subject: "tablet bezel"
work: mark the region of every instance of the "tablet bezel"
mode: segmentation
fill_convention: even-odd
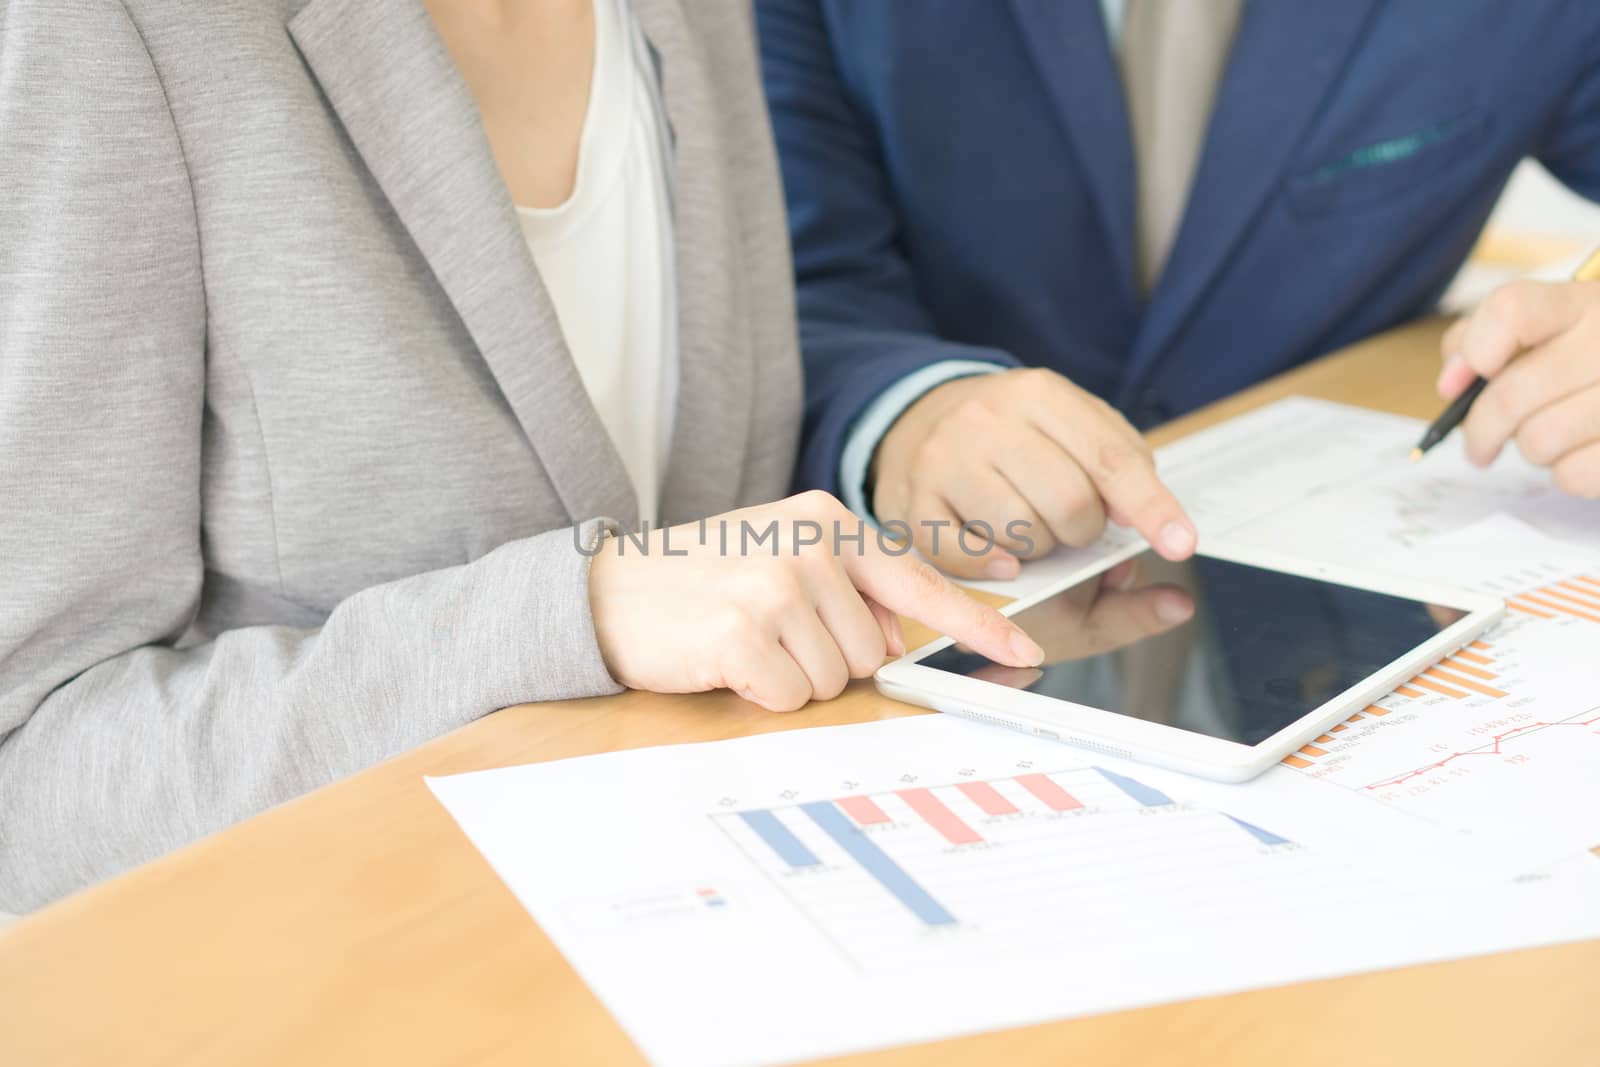
[[[1222,781],[1242,781],[1253,778],[1332,727],[1468,644],[1505,615],[1504,602],[1495,598],[1338,565],[1311,562],[1256,549],[1209,546],[1197,555],[1465,611],[1465,617],[1368,677],[1312,709],[1254,746],[922,666],[920,661],[953,643],[945,636],[883,666],[875,675],[879,690],[894,699],[1014,729],[1045,738]],[[1149,550],[1142,540],[1097,559],[1054,582],[999,609],[1011,616]]]

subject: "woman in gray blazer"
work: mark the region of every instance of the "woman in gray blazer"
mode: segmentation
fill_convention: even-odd
[[[0,907],[22,910],[506,705],[646,688],[675,692],[728,686],[773,709],[831,696],[900,645],[891,609],[924,618],[1003,662],[1038,662],[1038,649],[1001,617],[867,539],[834,554],[794,530],[855,524],[831,498],[808,496],[759,507],[786,487],[795,446],[800,388],[785,228],[747,9],[723,0],[637,0],[597,18],[607,0],[251,0],[198,6],[145,0],[0,0]],[[632,99],[633,130],[660,160],[634,170],[635,215],[592,223],[638,271],[558,286],[539,271],[533,233],[582,190],[587,152],[613,128],[586,111]],[[640,520],[641,506],[669,524],[723,518],[651,538],[652,553],[609,535]],[[626,436],[660,481],[642,498],[619,443]],[[620,367],[602,411],[588,357]],[[654,457],[628,412],[672,428]],[[707,528],[765,531],[777,519],[777,542],[707,536]],[[661,380],[659,391],[633,389],[642,366]],[[654,414],[639,406],[657,392],[677,399]]]

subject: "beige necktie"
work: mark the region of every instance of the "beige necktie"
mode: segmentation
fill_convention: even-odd
[[[1128,105],[1137,178],[1137,270],[1142,292],[1149,294],[1160,274],[1178,230],[1240,14],[1242,0],[1128,0],[1120,45],[1122,78]]]

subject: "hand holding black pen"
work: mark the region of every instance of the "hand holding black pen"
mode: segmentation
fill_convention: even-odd
[[[1565,283],[1517,282],[1495,291],[1470,315],[1458,321],[1445,335],[1443,346],[1449,360],[1440,377],[1440,392],[1455,397],[1447,409],[1429,426],[1411,457],[1416,461],[1458,427],[1466,427],[1468,456],[1474,463],[1486,467],[1513,438],[1529,461],[1553,468],[1558,484],[1575,495],[1600,496],[1600,283],[1600,250],[1593,252]],[[1491,395],[1492,403],[1478,400],[1493,385],[1498,396]]]

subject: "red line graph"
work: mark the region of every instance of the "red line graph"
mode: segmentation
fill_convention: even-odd
[[[1600,723],[1600,707],[1578,714],[1591,716],[1586,719],[1580,719],[1575,716],[1561,721],[1528,723],[1495,736],[1483,745],[1465,751],[1453,753],[1436,762],[1409,772],[1399,777],[1365,786],[1367,790],[1381,789],[1401,784],[1408,780],[1442,768],[1454,761],[1465,756],[1488,756],[1501,755],[1501,743],[1522,735],[1542,729],[1563,726],[1589,727]]]

